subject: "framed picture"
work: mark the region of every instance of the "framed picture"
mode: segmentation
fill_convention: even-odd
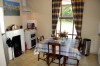
[[[34,23],[27,23],[27,29],[34,29],[35,25]]]
[[[4,15],[7,16],[20,16],[20,3],[19,2],[15,2],[12,0],[3,0],[4,10]]]

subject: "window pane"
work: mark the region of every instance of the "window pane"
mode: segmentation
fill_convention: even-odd
[[[76,36],[76,35],[74,35],[73,37],[75,40]]]
[[[62,5],[71,4],[71,0],[62,0]]]
[[[74,34],[78,35],[77,34],[76,29],[74,24]]]
[[[57,24],[57,33],[64,32],[68,32],[68,38],[74,38],[75,38],[77,33],[76,32],[75,25],[74,27],[73,20],[73,15],[71,3],[71,0],[62,0],[62,7],[60,13],[61,11],[59,20]],[[73,36],[74,37],[72,37],[72,36]]]
[[[71,5],[63,5],[62,8],[62,16],[73,16],[72,7]]]
[[[60,20],[58,20],[57,25],[57,33],[60,33]]]
[[[68,35],[68,38],[72,38],[72,35]]]
[[[65,32],[64,31],[69,33],[67,34],[72,34],[73,24],[73,20],[71,19],[61,19],[61,32]]]

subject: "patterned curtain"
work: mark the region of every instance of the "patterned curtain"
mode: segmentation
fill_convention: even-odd
[[[73,15],[74,19],[73,21],[74,21],[77,34],[76,38],[81,38],[81,35],[82,23],[83,12],[84,6],[84,0],[72,0]]]
[[[55,34],[56,28],[56,27],[58,20],[60,9],[62,0],[52,0],[52,34]]]

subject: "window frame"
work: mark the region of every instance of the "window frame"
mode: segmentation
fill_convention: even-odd
[[[61,25],[62,19],[72,19],[73,20],[73,15],[71,16],[62,16],[62,7],[65,6],[69,6],[70,5],[71,7],[71,4],[67,4],[65,5],[61,5],[61,9],[60,13],[61,11],[59,18],[60,24],[60,34],[61,32]],[[74,27],[75,23],[73,22],[73,27],[72,25],[73,30],[72,28],[72,34],[68,34],[68,35],[72,35],[72,40],[73,38],[73,37],[77,35],[78,34],[74,34]],[[59,33],[55,33],[58,34],[59,34]]]

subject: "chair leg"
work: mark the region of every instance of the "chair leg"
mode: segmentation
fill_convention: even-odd
[[[77,60],[77,66],[79,65],[79,60]]]
[[[52,58],[51,62],[53,62],[54,59]]]
[[[45,55],[45,53],[43,53],[43,58]]]
[[[59,60],[59,66],[60,66],[60,58]]]
[[[39,51],[38,58],[38,62],[40,58],[40,53]]]
[[[47,53],[43,53],[43,58],[46,54]]]
[[[49,62],[49,57],[47,55],[47,62],[48,66],[50,65]]]

